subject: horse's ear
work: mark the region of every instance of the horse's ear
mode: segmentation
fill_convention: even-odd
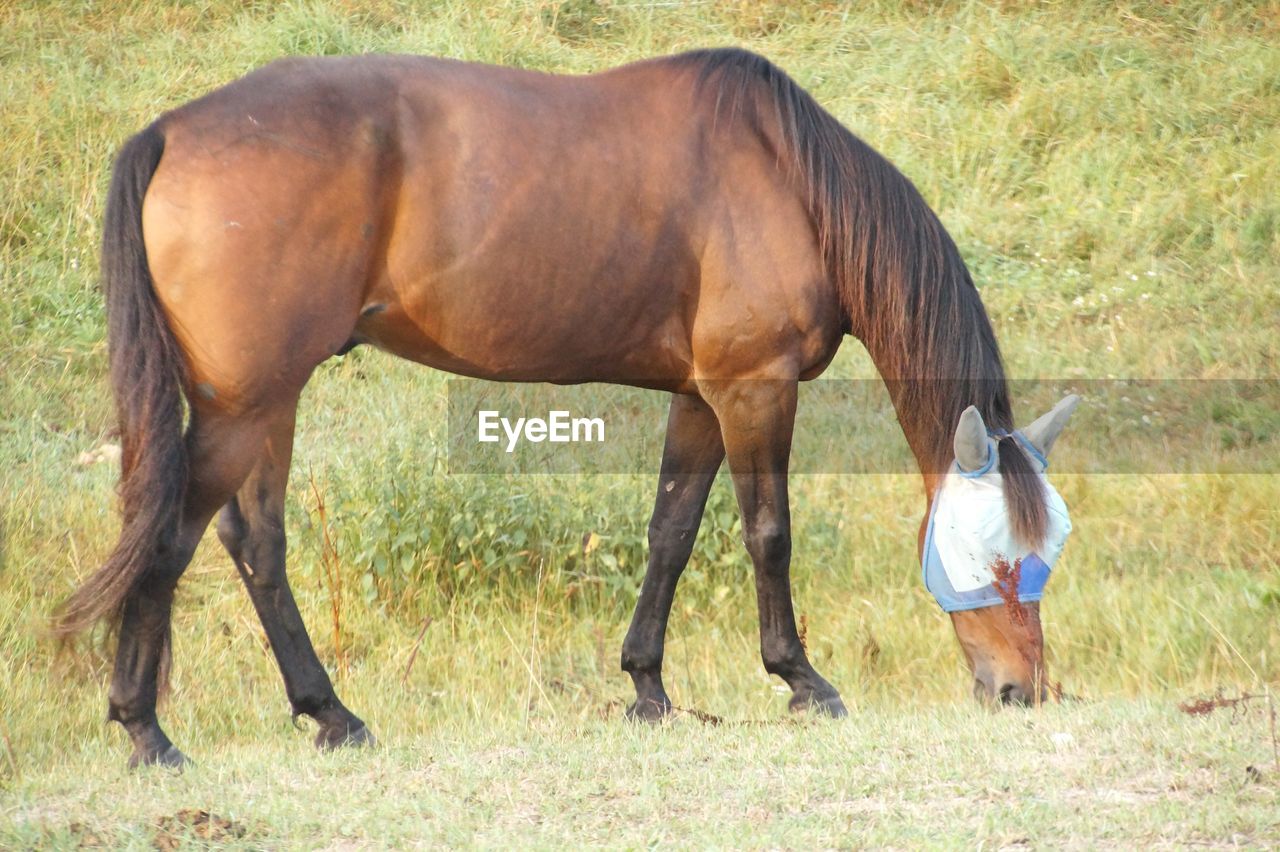
[[[980,469],[987,463],[989,449],[986,426],[980,413],[976,407],[971,405],[961,414],[954,438],[954,446],[956,459],[961,469],[968,472]]]
[[[1081,399],[1078,395],[1070,394],[1065,397],[1048,412],[1021,430],[1024,436],[1041,454],[1047,457],[1053,446]]]

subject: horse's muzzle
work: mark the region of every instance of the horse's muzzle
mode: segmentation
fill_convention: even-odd
[[[1012,682],[1006,682],[997,687],[992,683],[987,682],[980,678],[975,678],[973,688],[973,695],[981,703],[1005,706],[1032,706],[1047,699],[1047,689],[1040,688],[1039,702],[1035,700],[1036,690],[1031,685],[1022,685]]]

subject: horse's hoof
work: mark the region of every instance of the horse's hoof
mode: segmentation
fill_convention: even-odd
[[[143,751],[135,750],[128,762],[128,769],[133,770],[146,766],[159,766],[181,770],[194,764],[174,745],[169,745],[166,749],[158,751]]]
[[[328,751],[342,747],[373,747],[377,745],[377,739],[363,723],[353,730],[338,726],[321,728],[315,739],[315,746],[322,751]]]
[[[637,722],[656,723],[661,722],[670,717],[673,712],[674,708],[670,701],[664,697],[663,699],[639,699],[625,710],[625,717],[628,721]]]
[[[793,714],[802,714],[811,713],[815,715],[836,719],[848,717],[848,711],[837,693],[823,698],[810,694],[797,694],[792,696],[788,708]]]

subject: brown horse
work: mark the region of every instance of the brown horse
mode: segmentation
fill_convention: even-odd
[[[63,604],[57,624],[68,635],[105,616],[121,619],[109,712],[133,738],[133,764],[184,760],[156,722],[157,684],[166,663],[173,591],[212,515],[270,639],[293,711],[316,719],[320,747],[372,740],[364,724],[339,701],[312,647],[286,579],[283,510],[299,394],[318,363],[362,343],[459,375],[507,381],[623,383],[668,391],[672,399],[644,583],[621,657],[637,693],[628,715],[654,720],[673,709],[660,679],[665,626],[714,476],[726,456],[742,514],[745,543],[754,564],[764,666],[792,688],[791,709],[845,714],[838,692],[810,666],[796,629],[789,586],[790,537],[787,474],[798,382],[821,374],[848,333],[862,340],[885,380],[930,498],[954,457],[952,434],[968,405],[995,429],[1012,429],[1011,408],[996,340],[960,253],[911,183],[766,59],[738,50],[709,50],[644,62],[576,78],[403,55],[284,60],[166,114],[123,146],[107,200],[103,256],[112,379],[123,441],[121,538],[110,558]],[[980,692],[1012,700],[1039,695],[1040,633],[1011,623],[1005,607],[990,607],[952,616]],[[1045,532],[1043,497],[1036,471],[1015,442],[1001,440],[998,451],[1007,507],[1020,536],[1033,543]]]

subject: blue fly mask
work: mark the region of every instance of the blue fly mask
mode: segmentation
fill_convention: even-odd
[[[962,416],[955,438],[956,460],[943,479],[932,504],[922,555],[922,572],[926,586],[946,613],[1005,604],[1008,583],[1017,583],[1017,599],[1022,602],[1040,601],[1050,572],[1064,548],[1071,526],[1066,504],[1044,475],[1047,453],[1080,399],[1072,394],[1062,401],[1049,413],[1013,436],[1038,467],[1047,501],[1047,523],[1044,543],[1036,552],[1016,541],[1006,504],[995,439],[988,433],[977,408],[969,407]]]

